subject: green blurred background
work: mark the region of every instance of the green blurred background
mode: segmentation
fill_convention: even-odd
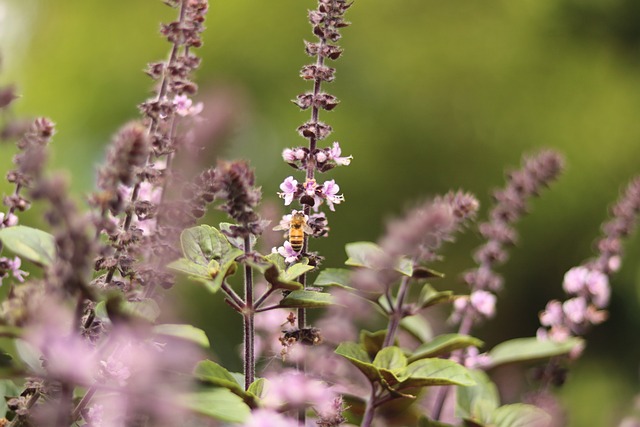
[[[565,271],[591,255],[592,245],[608,207],[625,183],[640,170],[640,6],[638,0],[452,0],[358,0],[347,16],[353,25],[343,31],[345,54],[337,63],[337,80],[326,89],[343,101],[336,110],[321,117],[336,130],[332,136],[354,160],[351,166],[330,171],[343,190],[347,201],[330,214],[331,237],[315,244],[330,266],[340,266],[345,259],[343,245],[350,240],[377,240],[386,220],[428,196],[459,188],[475,192],[486,207],[491,189],[502,185],[504,169],[518,165],[522,154],[548,146],[566,154],[568,169],[558,184],[532,204],[532,214],[520,223],[521,239],[504,269],[507,285],[499,301],[497,317],[476,332],[491,345],[508,338],[535,334],[538,313],[550,298],[562,298],[561,281]],[[136,106],[148,96],[151,82],[141,71],[148,62],[164,58],[169,46],[157,33],[159,22],[173,19],[174,12],[157,0],[0,0],[0,47],[3,57],[0,83],[16,82],[22,96],[14,110],[19,116],[48,115],[58,124],[53,149],[52,167],[67,171],[78,199],[93,186],[95,169],[111,136],[122,123],[138,117]],[[225,118],[223,129],[212,142],[222,158],[250,158],[266,198],[275,201],[280,181],[294,172],[279,159],[282,148],[305,143],[294,131],[308,117],[288,101],[311,86],[297,77],[300,67],[309,60],[304,54],[302,39],[312,40],[305,12],[315,4],[310,0],[213,0],[202,47],[203,65],[197,75],[202,100],[211,100],[209,113]],[[589,345],[560,395],[572,412],[570,426],[610,426],[630,408],[633,394],[639,392],[640,328],[640,236],[629,242],[624,268],[614,277],[610,320],[589,334]],[[170,295],[180,301],[184,316],[206,329],[219,356],[233,367],[239,365],[234,353],[237,340],[229,323],[230,311],[199,290],[185,284]],[[449,276],[436,286],[462,289],[456,274],[472,266],[470,251],[481,242],[476,233],[469,233],[444,251],[447,258],[438,267]],[[6,171],[15,149],[1,146],[0,165]]]

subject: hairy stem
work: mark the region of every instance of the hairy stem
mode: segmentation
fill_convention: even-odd
[[[371,386],[371,393],[369,398],[367,402],[362,422],[361,427],[370,427],[373,421],[376,407],[377,393],[377,388],[376,384],[372,383]]]
[[[403,276],[400,286],[395,307],[392,306],[392,313],[391,311],[386,335],[383,343],[383,347],[387,347],[393,345],[400,323],[404,316],[404,304],[409,288],[409,276]]]
[[[254,382],[255,372],[255,355],[254,351],[255,335],[255,331],[254,318],[255,314],[253,298],[253,273],[250,265],[246,263],[244,276],[245,284],[245,298],[243,314],[244,350],[244,361],[245,391]],[[244,237],[244,249],[246,254],[251,253],[251,247],[250,236]]]

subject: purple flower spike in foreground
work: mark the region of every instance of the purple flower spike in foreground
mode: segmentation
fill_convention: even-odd
[[[265,409],[257,409],[251,413],[250,418],[241,427],[298,427],[301,425],[298,422],[279,413],[273,410]]]

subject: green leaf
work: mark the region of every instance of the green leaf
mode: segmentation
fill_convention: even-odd
[[[404,379],[403,372],[407,365],[407,361],[406,357],[401,349],[392,345],[391,347],[386,347],[379,351],[373,361],[373,365],[377,368],[380,374],[388,385],[392,386]]]
[[[550,425],[551,417],[545,411],[532,405],[522,404],[512,404],[510,405],[505,405],[497,409],[493,414],[493,424],[497,427],[541,427]]]
[[[244,251],[244,239],[241,237],[231,237],[230,234],[234,234],[231,231],[231,227],[237,225],[235,224],[224,222],[219,223],[219,228],[231,245]],[[256,241],[256,237],[254,235],[250,235],[250,244],[253,249]]]
[[[397,271],[403,275],[410,277],[413,275],[413,263],[410,259],[403,257],[401,258],[400,258],[397,265],[396,270]]]
[[[479,339],[467,335],[457,334],[444,334],[438,336],[429,342],[423,344],[416,349],[409,359],[411,361],[432,357],[438,357],[452,352],[453,351],[471,346],[478,347],[482,347],[484,343]]]
[[[452,300],[453,295],[453,291],[444,291],[440,292],[436,290],[428,284],[425,284],[422,289],[418,299],[418,305],[422,308],[426,308],[437,304],[449,302]]]
[[[539,340],[534,336],[529,338],[520,338],[509,340],[497,345],[489,352],[490,360],[490,367],[494,367],[506,363],[534,361],[542,360],[566,354],[576,347],[583,344],[583,340],[576,337],[572,337],[561,343],[557,343],[549,340],[545,341]]]
[[[304,258],[299,262],[294,264],[288,267],[282,277],[284,281],[292,281],[296,279],[303,274],[314,269],[315,267],[308,264],[308,258]]]
[[[422,342],[426,342],[431,340],[433,335],[432,329],[427,321],[423,316],[419,315],[411,315],[403,318],[400,323],[400,327],[409,333],[419,341]]]
[[[473,420],[482,423],[490,423],[493,416],[493,412],[499,407],[500,403],[499,394],[495,385],[484,371],[478,370],[470,370],[469,372],[476,384],[472,386],[458,388],[456,396],[456,404],[455,413],[456,417]]]
[[[345,264],[350,266],[359,267],[366,267],[372,269],[376,269],[379,267],[375,263],[385,255],[382,250],[376,243],[363,241],[364,242],[358,242],[348,243],[345,247],[348,258]]]
[[[25,226],[18,225],[16,226],[4,228],[0,230],[0,240],[4,246],[12,252],[20,257],[31,261],[37,264],[45,266],[51,265],[56,255],[55,241],[54,236],[41,230]]]
[[[248,393],[252,394],[258,398],[262,398],[265,391],[265,387],[267,386],[268,382],[268,380],[264,378],[258,378],[250,385],[247,391]]]
[[[366,351],[357,343],[346,342],[340,344],[335,351],[336,354],[344,357],[357,368],[372,382],[379,381],[380,379],[380,374],[377,368],[372,364]]]
[[[334,286],[349,290],[353,290],[354,288],[348,285],[350,278],[351,273],[348,269],[334,268],[326,268],[320,272],[315,281],[313,286]]]
[[[238,382],[236,378],[226,369],[220,365],[210,360],[203,360],[197,364],[194,370],[194,376],[200,380],[218,386],[224,387],[241,396],[245,394],[243,387]]]
[[[203,416],[230,423],[243,423],[250,414],[250,408],[241,398],[225,388],[209,388],[199,391],[177,395],[177,402],[183,407]]]
[[[305,257],[301,267],[295,267],[296,263],[288,268],[294,268],[287,276],[287,268],[283,257],[277,253],[275,254],[271,254],[265,257],[266,261],[271,263],[264,273],[265,278],[273,288],[292,291],[300,290],[304,287],[301,283],[286,277],[292,277],[297,271],[301,271],[305,269],[309,261]]]
[[[0,380],[0,397],[0,417],[6,417],[8,410],[7,401],[6,397],[15,397],[19,396],[22,390],[11,380],[6,379],[4,380]]]
[[[207,349],[210,345],[207,335],[204,331],[189,324],[160,324],[162,325],[157,325],[153,328],[153,332],[156,334],[180,338],[189,341],[193,342]]]
[[[333,304],[333,298],[330,294],[306,290],[294,290],[280,301],[279,306],[283,308],[321,308],[329,306]]]
[[[210,260],[217,258],[219,259],[222,252],[222,248],[224,244],[229,244],[225,236],[220,233],[217,229],[208,225],[200,225],[200,226],[189,228],[182,232],[180,238],[184,256],[188,259],[200,265],[207,266]]]
[[[386,347],[380,350],[377,354],[373,361],[373,365],[378,368],[382,368],[386,369],[390,371],[394,371],[398,372],[406,368],[407,364],[407,359],[403,352],[400,348],[393,346],[389,347]]]
[[[235,259],[244,253],[241,249],[233,247],[222,233],[213,227],[206,225],[202,225],[184,230],[181,235],[181,242],[184,254],[184,258],[171,263],[168,267],[189,275],[193,280],[203,283],[208,290],[213,293],[217,292],[223,284],[224,279],[236,271]]]
[[[398,389],[413,387],[419,387],[445,385],[460,385],[465,386],[474,385],[475,383],[470,374],[468,369],[455,362],[446,359],[432,358],[430,359],[422,359],[409,364],[406,369],[405,376],[409,377],[399,385]]]
[[[195,277],[205,278],[209,279],[212,277],[208,265],[202,265],[190,260],[186,258],[181,258],[174,261],[167,265],[167,267],[175,271]],[[217,269],[219,270],[219,266]]]
[[[370,357],[374,357],[383,347],[384,340],[386,336],[387,330],[381,330],[374,332],[370,332],[365,330],[361,330],[359,337],[360,344],[365,350]]]
[[[377,264],[381,259],[385,259],[386,256],[381,248],[376,243],[363,241],[359,242],[348,243],[345,247],[348,258],[345,262],[346,265],[357,267],[364,267],[376,270],[380,268]],[[398,260],[396,265],[395,270],[403,275],[411,277],[413,273],[413,264],[411,260],[403,257]]]

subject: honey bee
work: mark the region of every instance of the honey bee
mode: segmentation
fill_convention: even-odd
[[[304,234],[313,234],[313,230],[307,223],[307,217],[303,212],[299,212],[294,210],[291,215],[291,218],[288,225],[285,221],[273,229],[276,230],[288,230],[288,239],[292,249],[296,252],[300,252],[302,249],[304,241]]]

